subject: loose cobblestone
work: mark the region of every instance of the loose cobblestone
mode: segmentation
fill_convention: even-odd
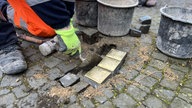
[[[78,81],[79,79],[80,78],[76,75],[69,73],[61,78],[59,79],[61,80],[59,80],[64,87],[67,87],[72,85]]]

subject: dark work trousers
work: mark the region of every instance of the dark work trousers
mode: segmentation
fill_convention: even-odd
[[[35,12],[43,21],[54,29],[60,29],[65,27],[69,25],[71,19],[74,13],[74,2],[70,2],[59,0],[50,0],[50,1],[42,3],[32,6],[31,7]],[[16,33],[15,33],[13,25],[11,23],[4,21],[0,21],[0,49],[16,42],[17,42],[17,40]],[[6,0],[0,0],[0,12],[1,10],[6,18],[6,8],[8,4]]]
[[[6,21],[0,20],[0,50],[12,44],[15,44],[17,42],[17,38],[16,33],[14,29],[14,26],[10,23]],[[6,8],[8,4],[6,1],[7,0],[0,0],[0,10],[3,14],[6,18]]]
[[[65,27],[69,25],[70,21],[70,20],[72,17],[74,13],[74,2],[70,2],[59,0],[52,0],[32,6],[31,7],[40,18],[47,24],[54,29],[60,29]]]

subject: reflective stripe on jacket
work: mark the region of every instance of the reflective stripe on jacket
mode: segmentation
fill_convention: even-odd
[[[7,7],[7,14],[9,21],[13,23],[16,27],[24,29],[28,31],[32,34],[36,36],[49,37],[51,37],[55,35],[54,29],[58,29],[64,27],[68,24],[73,13],[71,11],[71,13],[67,10],[65,9],[67,8],[63,0],[6,0],[9,2],[10,6]],[[70,0],[66,0],[68,1]]]

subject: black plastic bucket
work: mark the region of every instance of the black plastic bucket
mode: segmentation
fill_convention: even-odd
[[[192,58],[192,9],[188,9],[180,7],[164,7],[160,9],[161,13],[161,19],[156,42],[157,48],[164,53],[170,56],[172,56],[178,58]]]
[[[76,0],[75,7],[76,15],[77,23],[84,26],[93,27],[97,26],[97,22],[98,10],[98,4],[96,0]]]
[[[98,30],[102,33],[109,36],[120,36],[127,35],[129,31],[133,15],[135,6],[139,5],[138,4],[138,0],[97,0],[98,2]]]

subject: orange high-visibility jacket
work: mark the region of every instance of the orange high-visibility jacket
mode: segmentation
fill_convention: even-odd
[[[14,25],[16,27],[21,28],[28,31],[32,34],[36,36],[47,37],[51,37],[55,35],[55,32],[53,28],[52,28],[43,21],[32,9],[25,0],[6,0],[9,2],[10,6],[7,7],[7,14],[9,21],[11,21]],[[37,0],[40,2],[47,1],[45,0]]]

